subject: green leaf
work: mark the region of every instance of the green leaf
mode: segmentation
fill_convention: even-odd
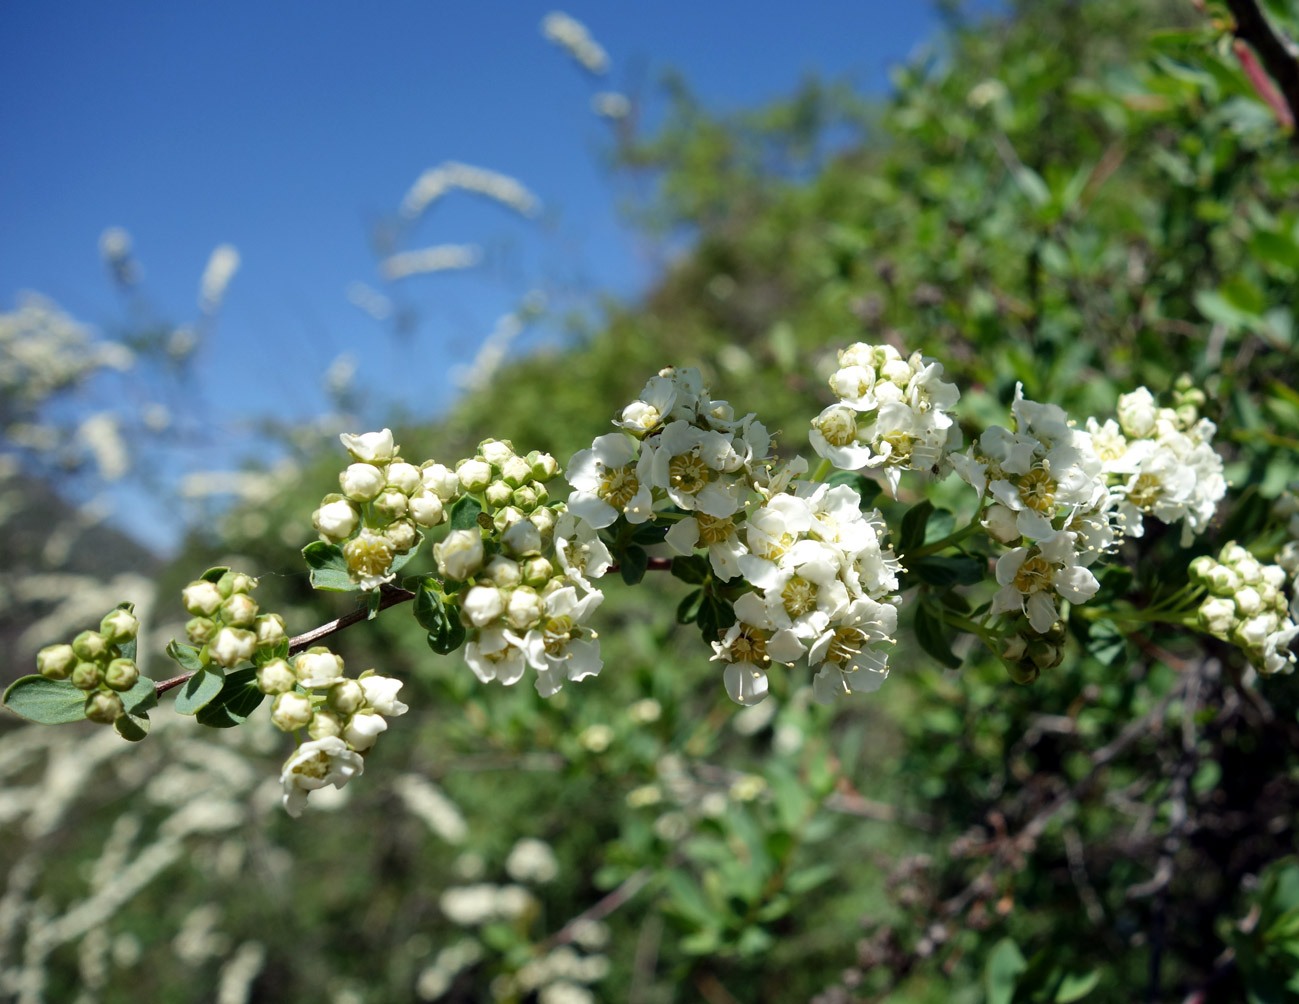
[[[648,565],[648,555],[643,547],[633,544],[626,548],[620,557],[619,567],[620,573],[625,583],[629,585],[636,585],[642,580]]]
[[[942,589],[957,585],[971,585],[982,581],[987,575],[987,562],[971,557],[942,557],[930,555],[908,560],[907,568],[924,582]]]
[[[700,554],[685,556],[677,556],[672,559],[670,572],[673,576],[688,584],[701,584],[708,580],[711,573],[711,567],[708,559]]]
[[[371,620],[375,618],[380,610],[382,599],[382,592],[378,589],[374,589],[366,592],[365,597],[365,603],[367,611],[367,620]]]
[[[155,680],[141,676],[130,690],[120,693],[124,706],[128,713],[138,715],[157,706],[158,700]]]
[[[792,894],[798,895],[808,891],[834,878],[837,873],[837,869],[834,865],[822,864],[791,873],[784,887]]]
[[[631,538],[633,543],[649,546],[660,543],[665,539],[668,527],[664,525],[658,525],[647,522],[637,527]]]
[[[900,529],[898,546],[902,552],[914,549],[922,545],[924,541],[926,526],[934,510],[933,504],[925,499],[907,511],[903,518]]]
[[[351,579],[342,550],[339,546],[321,541],[315,541],[302,549],[302,555],[311,569],[311,583],[313,588],[325,591],[355,591],[361,587]]]
[[[289,638],[285,638],[274,645],[256,649],[253,660],[255,666],[259,667],[276,659],[287,659],[290,647]]]
[[[1066,974],[1063,979],[1054,997],[1055,1004],[1070,1004],[1088,995],[1100,981],[1101,971],[1098,969],[1086,974]]]
[[[205,571],[200,577],[201,580],[213,583],[218,582],[229,569],[227,566],[216,566]]]
[[[984,981],[987,994],[987,1004],[1010,1004],[1018,977],[1027,967],[1026,961],[1013,940],[1006,938],[996,944],[989,956],[984,973]]]
[[[132,639],[119,645],[120,657],[134,661],[136,657],[137,649],[137,638]],[[128,602],[118,603],[115,609],[123,609],[130,613],[134,613],[135,604]]]
[[[728,601],[711,594],[705,594],[696,617],[696,621],[706,644],[718,640],[720,634],[735,623],[736,618],[733,607]]]
[[[266,696],[257,685],[257,670],[250,667],[227,673],[219,693],[197,712],[196,719],[199,724],[214,728],[227,728],[242,724],[262,702]]]
[[[413,606],[416,619],[427,631],[427,643],[435,653],[445,655],[458,649],[463,642],[466,633],[454,604],[448,604],[435,578],[427,577],[421,580]]]
[[[62,724],[83,720],[87,693],[77,688],[67,681],[55,681],[39,675],[29,675],[16,680],[6,690],[3,696],[3,705],[21,717],[40,724]]]
[[[150,724],[147,715],[139,716],[128,713],[118,718],[114,724],[114,728],[123,739],[132,742],[142,741],[148,735]]]
[[[947,626],[938,615],[933,612],[927,604],[923,603],[917,607],[913,628],[921,648],[934,659],[946,666],[953,669],[959,668],[963,661],[951,651]]]
[[[176,712],[183,715],[194,715],[216,697],[223,690],[224,674],[218,667],[209,667],[198,672],[185,683],[178,691],[174,706]]]
[[[451,531],[475,529],[478,525],[478,517],[483,508],[476,498],[465,494],[451,508],[449,520],[449,526]]]
[[[166,654],[181,666],[184,671],[197,673],[205,668],[200,657],[200,649],[187,645],[180,644],[173,639],[167,646]]]
[[[697,618],[704,594],[702,589],[694,589],[679,604],[676,611],[676,621],[680,624],[686,624],[694,622]]]

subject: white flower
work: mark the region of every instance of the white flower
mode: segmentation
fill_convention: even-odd
[[[748,552],[740,536],[732,516],[714,517],[698,511],[695,515],[683,518],[668,530],[664,540],[672,550],[681,555],[690,555],[699,546],[707,547],[712,568],[719,579],[726,581],[741,575],[741,560]]]
[[[528,666],[523,651],[514,645],[505,631],[500,629],[487,629],[479,632],[478,639],[469,641],[465,648],[464,660],[482,683],[496,680],[507,686],[519,682]]]
[[[809,648],[808,660],[811,665],[822,667],[813,681],[813,696],[818,703],[829,704],[839,695],[847,693],[868,693],[878,689],[887,677],[888,652],[871,646],[892,643],[892,635],[897,625],[897,610],[895,606],[863,597],[850,603]]]
[[[612,555],[593,527],[583,519],[571,512],[566,511],[559,516],[554,528],[554,546],[560,565],[567,577],[589,591],[593,588],[588,580],[602,578],[612,563]]]
[[[596,529],[611,525],[621,513],[632,523],[641,523],[650,518],[652,504],[650,467],[654,451],[647,449],[638,456],[637,442],[620,433],[611,433],[596,438],[590,449],[580,451],[571,458],[566,478],[575,490],[567,501],[568,511],[584,519]]]
[[[502,534],[501,539],[502,545],[506,552],[516,557],[539,553],[542,545],[540,532],[532,522],[525,520],[520,520],[510,525]]]
[[[375,532],[368,527],[362,529],[358,535],[343,545],[343,555],[351,578],[364,590],[375,589],[396,577],[391,568],[395,557],[394,542],[384,534]]]
[[[1090,571],[1076,564],[1073,533],[1061,530],[1040,541],[1033,547],[1016,547],[997,560],[996,579],[1003,588],[994,596],[990,612],[995,614],[1013,611],[1025,612],[1034,630],[1041,634],[1047,632],[1059,617],[1055,601],[1057,595],[1075,603],[1081,603],[1094,596],[1100,585]]]
[[[354,776],[360,775],[364,768],[363,760],[358,753],[348,750],[345,742],[336,736],[303,743],[286,762],[282,770],[281,781],[284,787],[283,804],[289,815],[295,818],[299,816],[306,804],[308,792],[329,785],[340,789]]]
[[[688,511],[696,510],[717,518],[725,518],[735,513],[739,507],[738,481],[721,475],[739,470],[744,461],[735,451],[732,436],[712,430],[702,430],[684,421],[674,421],[663,429],[653,450],[653,461],[650,469],[653,486],[664,490],[675,504]]]
[[[371,464],[385,464],[396,456],[397,450],[391,430],[386,428],[379,432],[371,432],[358,435],[354,434],[340,434],[340,441],[356,461]]]
[[[386,478],[383,469],[366,463],[356,463],[348,466],[341,474],[339,479],[342,494],[351,499],[362,502],[371,500],[378,496],[385,486]]]
[[[484,549],[481,533],[477,530],[452,530],[444,540],[435,545],[433,551],[440,572],[444,578],[460,581],[467,580],[482,567],[484,559]]]
[[[409,706],[397,699],[396,695],[403,685],[402,681],[397,679],[375,674],[362,676],[358,681],[363,692],[366,706],[383,715],[396,717],[405,714]]]
[[[342,733],[342,737],[353,750],[366,751],[374,745],[378,735],[387,729],[387,723],[380,714],[362,711],[351,715]]]
[[[505,637],[513,645],[522,650],[528,662],[537,672],[536,690],[544,697],[554,696],[566,681],[578,681],[599,673],[603,665],[599,645],[591,631],[582,625],[603,599],[603,594],[598,591],[591,592],[579,599],[575,586],[566,586],[544,596],[541,623],[521,637],[506,630]]]
[[[535,838],[521,838],[513,847],[505,862],[506,872],[516,881],[543,884],[552,880],[558,875],[558,863],[552,850],[548,844]]]
[[[332,543],[339,543],[349,538],[356,529],[359,522],[359,514],[354,504],[345,498],[323,504],[313,513],[312,520],[313,525],[322,539]]]
[[[209,654],[213,661],[225,668],[232,668],[242,662],[251,660],[257,648],[257,635],[252,631],[231,627],[222,627],[208,647]]]

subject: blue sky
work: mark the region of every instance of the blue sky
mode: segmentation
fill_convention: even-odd
[[[9,310],[19,289],[43,292],[79,319],[111,331],[124,311],[98,257],[98,236],[109,225],[127,228],[145,272],[145,289],[158,315],[178,324],[195,318],[198,279],[214,246],[229,242],[242,258],[215,330],[195,358],[199,387],[209,418],[242,445],[183,461],[197,468],[228,466],[250,442],[238,436],[250,414],[302,420],[323,410],[322,373],[341,352],[360,359],[357,382],[371,400],[366,420],[380,423],[391,408],[432,415],[455,393],[448,367],[469,362],[498,317],[533,287],[634,295],[652,281],[657,263],[617,217],[617,188],[600,165],[609,135],[588,105],[593,91],[641,87],[650,99],[663,70],[675,67],[710,108],[737,109],[788,93],[806,73],[851,80],[864,92],[884,93],[889,65],[904,59],[939,27],[926,2],[707,3],[663,0],[650,4],[573,2],[560,8],[584,23],[611,57],[611,72],[595,83],[538,29],[551,5],[521,2],[349,4],[299,0],[203,4],[137,3],[6,4],[0,11],[0,127],[7,153],[0,161],[0,305]],[[370,223],[393,212],[422,170],[451,159],[518,177],[546,207],[538,220],[525,220],[483,200],[451,195],[421,222],[411,244],[476,243],[486,249],[485,265],[472,273],[415,277],[400,284],[422,318],[412,344],[347,301],[345,289],[356,280],[383,287],[369,243]],[[127,513],[123,524],[162,547],[174,539],[176,524]],[[520,339],[520,349],[559,335],[543,324]]]

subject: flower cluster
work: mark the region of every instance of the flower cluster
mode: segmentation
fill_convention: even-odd
[[[192,582],[182,590],[182,603],[191,616],[186,625],[187,636],[200,650],[198,659],[205,666],[213,664],[228,670],[253,659],[259,651],[267,651],[281,644],[286,638],[285,622],[279,614],[261,612],[251,593],[257,587],[257,580],[247,574],[221,569],[221,574],[213,580],[205,578]]]
[[[518,683],[529,665],[537,672],[536,688],[544,696],[552,696],[566,683],[597,674],[603,666],[597,639],[586,623],[604,595],[590,583],[608,570],[612,558],[592,527],[560,503],[549,505],[546,483],[559,475],[559,464],[548,454],[518,455],[508,441],[488,440],[480,444],[478,455],[458,463],[456,472],[464,491],[484,501],[477,526],[452,530],[433,550],[443,581],[459,587],[448,600],[469,633],[464,659],[482,682]]]
[[[300,745],[284,766],[281,777],[284,788],[283,804],[290,815],[299,816],[305,804],[309,791],[331,784],[339,788],[364,769],[361,754],[370,749],[387,726],[386,716],[397,717],[409,710],[396,696],[403,682],[367,671],[354,680],[345,676],[342,657],[319,645],[297,655],[291,662],[279,657],[264,662],[257,670],[257,684],[264,693],[275,696],[270,721],[282,731],[293,732],[305,729],[311,740]]]
[[[1221,551],[1216,560],[1206,555],[1194,560],[1189,568],[1193,579],[1207,588],[1209,594],[1198,610],[1198,622],[1205,631],[1240,647],[1259,671],[1265,674],[1292,672],[1297,658],[1288,648],[1299,633],[1299,627],[1288,609],[1284,590],[1288,573],[1280,564],[1262,564],[1248,550],[1231,541]]]
[[[312,523],[324,542],[340,545],[351,579],[362,589],[374,589],[395,578],[394,561],[417,547],[421,539],[420,530],[437,526],[446,519],[446,507],[462,494],[456,476],[441,465],[430,462],[419,468],[400,459],[390,429],[358,435],[344,434],[339,437],[354,460],[340,475],[341,494],[329,494],[313,514]]]
[[[826,408],[813,420],[809,439],[817,454],[842,470],[879,469],[895,497],[902,470],[942,473],[947,455],[961,445],[961,432],[949,413],[959,400],[959,389],[943,380],[943,365],[916,352],[906,358],[892,345],[873,346],[857,342],[838,353],[839,367],[830,378],[830,386],[840,402]]]
[[[37,666],[41,675],[52,680],[70,680],[75,687],[86,692],[85,715],[89,720],[103,724],[114,724],[126,711],[120,694],[132,689],[140,678],[139,670],[133,659],[124,656],[122,647],[134,643],[140,624],[129,608],[120,607],[104,615],[98,631],[87,630],[78,634],[72,642],[43,647],[37,654]]]

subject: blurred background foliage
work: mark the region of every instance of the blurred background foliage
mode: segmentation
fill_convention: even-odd
[[[0,906],[1,993],[27,1000],[536,1000],[674,1001],[1279,1001],[1299,999],[1299,866],[1293,858],[1299,799],[1299,685],[1292,676],[1257,680],[1234,649],[1152,623],[1125,638],[1079,618],[1069,659],[1030,686],[1015,686],[988,653],[958,646],[959,670],[937,665],[906,630],[885,688],[829,711],[810,703],[809,679],[773,673],[773,697],[753,710],[733,706],[695,633],[673,623],[686,586],[665,576],[634,590],[610,583],[601,619],[604,673],[545,702],[528,687],[483,687],[456,658],[433,657],[404,607],[336,638],[349,667],[402,676],[411,713],[391,728],[359,782],[294,823],[277,809],[278,736],[250,725],[241,736],[203,734],[187,720],[161,725],[140,749],[78,726],[57,733],[0,723],[7,889]],[[1299,154],[1279,100],[1260,89],[1224,5],[1124,0],[1031,0],[974,21],[950,5],[948,34],[894,76],[895,94],[881,105],[819,80],[772,106],[721,118],[700,105],[680,78],[665,83],[670,112],[652,135],[621,133],[610,163],[652,194],[631,209],[647,232],[681,250],[643,303],[606,303],[599,323],[577,320],[566,347],[513,361],[436,423],[400,429],[404,457],[455,462],[489,435],[564,458],[587,444],[662,365],[699,366],[716,394],[777,429],[782,452],[805,451],[808,419],[832,399],[824,382],[836,349],[854,341],[889,341],[939,358],[962,391],[967,436],[1006,417],[1015,386],[1080,418],[1111,413],[1118,395],[1142,383],[1162,393],[1184,372],[1207,392],[1233,486],[1221,523],[1189,553],[1158,532],[1125,543],[1113,587],[1141,607],[1190,560],[1236,538],[1267,558],[1282,541],[1268,502],[1299,475],[1295,313],[1299,263]],[[300,631],[346,611],[348,600],[311,594],[298,550],[310,537],[309,515],[343,464],[318,456],[256,506],[229,510],[156,577],[163,599],[217,562],[261,575],[258,599]],[[444,891],[477,883],[511,884],[504,863],[521,836],[548,842],[559,868],[533,875],[521,910],[458,924]],[[111,893],[130,869],[159,878],[118,903]],[[1299,30],[1294,4],[1265,4],[1279,30]],[[160,612],[152,633],[159,643],[181,630]],[[200,798],[231,810],[204,818]]]

